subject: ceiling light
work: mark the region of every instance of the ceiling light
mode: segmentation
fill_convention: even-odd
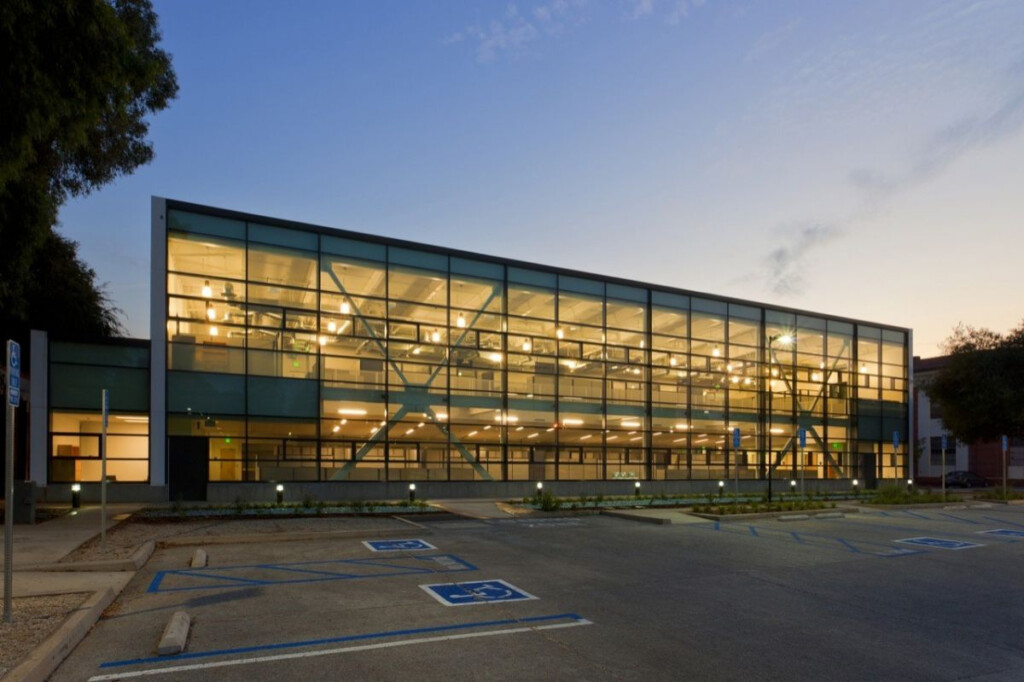
[[[332,432],[335,433],[339,432],[341,427],[339,425],[335,425],[332,429]]]
[[[318,342],[321,347],[325,346],[327,343],[327,337],[323,335],[322,335],[318,337]]]
[[[475,430],[470,432],[467,435],[467,437],[471,437],[476,435],[479,432]]]
[[[564,333],[563,329],[559,327],[560,328],[556,328],[556,335],[557,339],[561,339],[560,340],[564,338]]]
[[[589,435],[582,436],[580,439],[581,441],[589,439],[592,437],[592,434],[587,434]]]
[[[328,322],[327,328],[330,333],[332,333],[336,332],[337,328],[337,327],[336,323],[332,320]]]
[[[675,357],[671,357],[670,356],[669,361],[670,366],[674,366],[673,367],[677,365],[677,360]]]
[[[338,414],[353,416],[365,416],[367,413],[367,411],[363,409],[343,408],[338,408]]]
[[[581,425],[584,423],[582,419],[572,418],[567,418],[562,420],[563,426],[570,426],[570,425],[574,426]]]
[[[421,348],[417,346],[418,347],[413,348],[412,353],[414,355],[419,355],[421,352]]]
[[[539,432],[535,432],[527,436],[528,439],[531,439],[536,437],[539,436]]]
[[[464,314],[460,312],[458,315],[456,322],[456,326],[459,328],[466,328],[466,320]]]
[[[720,357],[721,353],[717,345],[713,348],[713,349],[712,353],[713,357]]]
[[[430,337],[431,342],[435,343],[439,343],[441,339],[440,332],[436,329],[431,332]]]
[[[213,306],[210,302],[206,302],[206,315],[208,319],[212,321],[216,318],[216,312]]]
[[[497,352],[489,354],[489,359],[494,362],[499,363],[502,361],[502,354]]]
[[[340,305],[340,313],[343,315],[348,315],[351,311],[351,307],[349,301],[343,301]]]
[[[627,428],[639,428],[641,424],[637,421],[623,421],[621,424],[622,427]]]
[[[212,289],[209,280],[205,280],[201,291],[202,297],[207,298],[212,297]]]
[[[523,342],[521,346],[522,351],[528,353],[532,350],[532,345],[530,341],[528,340],[523,341]]]
[[[218,327],[216,326],[211,326],[210,328],[210,332],[209,332],[211,336],[218,336],[219,332]]]

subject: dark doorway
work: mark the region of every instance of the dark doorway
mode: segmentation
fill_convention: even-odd
[[[864,483],[863,484],[864,489],[868,490],[872,490],[876,488],[877,484],[876,455],[873,453],[861,453],[861,472]]]
[[[171,436],[169,440],[168,454],[169,468],[169,491],[171,501],[206,501],[206,490],[209,474],[209,445],[207,437]]]

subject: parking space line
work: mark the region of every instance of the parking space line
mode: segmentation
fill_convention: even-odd
[[[750,536],[766,540],[787,542],[791,540],[800,545],[860,554],[882,558],[900,557],[915,554],[925,553],[924,550],[901,548],[886,542],[878,542],[863,540],[850,540],[845,538],[802,532],[782,531],[763,527],[747,526]],[[743,529],[729,524],[715,524],[714,526],[698,525],[691,526],[696,530],[717,531],[734,535],[747,536]]]
[[[918,513],[907,510],[900,510],[901,513],[910,516],[915,517],[926,520],[931,520],[931,518],[923,514]]]
[[[185,665],[177,665],[133,671],[123,671],[89,678],[89,682],[98,682],[191,671],[205,669],[304,658],[444,641],[590,625],[592,622],[573,612],[552,615],[485,621],[343,636],[312,640],[180,654],[170,659],[166,657],[155,657],[103,662],[99,667],[103,669],[208,658],[312,646],[444,632],[451,632],[511,625],[516,627],[401,640],[322,650],[272,655]]]
[[[974,525],[980,525],[980,522],[973,520],[942,512],[937,512],[939,516],[942,516],[959,522],[966,523]]]
[[[269,586],[274,585],[389,577],[413,574],[429,574],[479,570],[475,566],[453,554],[397,556],[389,560],[377,559],[355,559],[230,566],[190,570],[186,569],[158,571],[147,589],[147,593],[186,591],[240,587],[256,585]],[[241,576],[224,575],[226,571],[263,571],[263,579]],[[185,579],[185,586],[165,587],[165,581],[170,578]],[[312,566],[325,566],[336,565],[349,570],[345,572],[312,569]],[[281,573],[316,575],[321,577],[301,578],[280,578]],[[205,584],[186,584],[195,581],[213,581]]]
[[[996,518],[994,517],[984,516],[985,519],[999,524],[1005,524],[1017,526],[1024,527],[1024,523],[1020,523]]]
[[[846,526],[857,526],[876,530],[897,531],[903,531],[916,533],[929,532],[921,527],[910,527],[898,525],[882,524],[877,524],[866,521],[858,521],[854,520],[850,517],[845,517],[847,518],[834,520],[834,523]],[[942,535],[969,537],[973,537],[973,533],[949,531],[942,530]],[[1017,540],[1005,539],[1000,542],[1014,542]]]

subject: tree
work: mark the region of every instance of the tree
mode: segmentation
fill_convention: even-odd
[[[942,411],[944,425],[957,440],[968,443],[984,440],[994,440],[1003,435],[1024,436],[1024,321],[1020,326],[1002,335],[984,328],[980,329],[959,325],[943,347],[949,355],[948,361],[924,387],[929,397]]]
[[[95,283],[95,274],[76,257],[76,244],[54,233],[59,208],[69,197],[83,195],[152,160],[146,116],[164,109],[177,94],[177,84],[170,57],[157,46],[161,38],[150,0],[7,0],[0,5],[0,88],[4,102],[0,109],[0,333],[24,340],[30,324],[57,322],[52,315],[40,320],[35,309],[41,301],[78,316],[79,324],[66,328],[67,333],[81,338],[118,332],[117,311]]]

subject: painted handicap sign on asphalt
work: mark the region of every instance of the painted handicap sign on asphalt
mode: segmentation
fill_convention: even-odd
[[[518,588],[503,580],[482,580],[466,582],[419,585],[425,591],[445,606],[455,606],[529,600],[538,598]]]
[[[980,533],[1002,537],[1024,538],[1024,530],[1004,529],[995,529],[997,530],[980,531]]]
[[[403,539],[399,540],[386,540],[364,541],[363,544],[369,549],[374,552],[404,551],[423,550],[432,550],[437,548],[431,544],[421,539]]]
[[[895,542],[949,550],[957,550],[982,546],[981,544],[941,538],[927,537],[912,538],[896,540]]]

